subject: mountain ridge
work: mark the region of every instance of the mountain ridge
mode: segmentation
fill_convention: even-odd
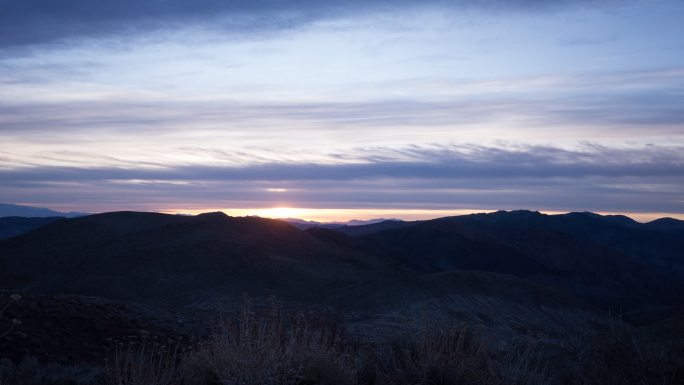
[[[334,291],[351,283],[379,277],[405,274],[413,276],[459,270],[473,270],[512,275],[545,285],[559,287],[599,303],[635,304],[669,298],[661,294],[676,285],[684,259],[678,235],[594,214],[580,213],[552,216],[530,211],[501,212],[448,217],[416,222],[384,222],[363,226],[336,228],[313,227],[304,231],[284,221],[257,217],[231,217],[221,212],[187,216],[134,212],[113,212],[57,221],[16,237],[0,241],[0,264],[3,268],[2,278],[10,287],[41,291],[62,290],[69,293],[141,300],[159,298],[170,301],[192,302],[208,293],[256,287],[255,293],[282,292],[303,299],[317,297],[309,288],[315,283],[321,286],[320,295],[334,297]],[[651,246],[666,257],[652,259]],[[174,286],[184,286],[187,294]],[[362,231],[349,234],[350,229]],[[260,286],[249,280],[259,280]]]
[[[0,218],[7,217],[74,217],[90,215],[86,213],[76,212],[62,212],[53,210],[46,208],[4,203],[0,203]]]

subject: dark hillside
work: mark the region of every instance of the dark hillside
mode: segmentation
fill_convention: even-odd
[[[346,226],[334,228],[330,228],[332,229],[350,236],[359,236],[366,235],[386,230],[398,229],[410,226],[417,222],[409,222],[393,220],[388,220],[380,222],[366,225],[352,226]]]
[[[597,302],[628,305],[657,301],[672,302],[680,299],[672,293],[678,292],[682,282],[675,274],[680,270],[683,250],[682,239],[667,233],[650,230],[624,219],[583,213],[553,216],[527,211],[517,211],[451,217],[413,223],[409,226],[372,233],[358,238],[374,253],[392,256],[415,268],[428,272],[468,269],[498,272],[524,277],[540,283],[564,288]]]
[[[545,215],[537,213],[523,212],[499,212],[493,214],[472,216],[478,221],[502,229],[518,228],[522,231],[537,231],[545,229],[555,231],[574,238],[580,242],[590,242],[611,250],[627,254],[634,259],[662,273],[676,273],[684,280],[684,237],[671,230],[680,228],[682,221],[664,219],[644,224],[632,220],[623,216],[603,216],[592,213],[571,213],[560,215]],[[516,217],[525,215],[529,216],[528,221],[521,221]]]
[[[553,369],[550,383],[596,383],[576,380],[595,367],[598,375],[619,356],[618,373],[635,366],[642,373],[669,373],[681,344],[681,308],[669,306],[680,301],[681,281],[659,268],[679,259],[664,258],[649,262],[643,251],[649,243],[659,242],[676,256],[678,238],[669,230],[657,230],[622,217],[605,217],[584,213],[551,217],[535,212],[520,211],[444,218],[428,221],[371,224],[356,236],[341,230],[313,227],[303,231],[283,221],[210,213],[191,217],[149,213],[119,212],[55,221],[22,235],[0,241],[0,281],[5,291],[1,291],[0,300],[9,305],[0,318],[0,330],[10,330],[0,345],[0,358],[18,359],[29,357],[72,364],[100,365],[112,340],[124,338],[131,347],[146,330],[167,340],[199,335],[204,343],[216,343],[219,337],[209,337],[209,327],[220,320],[241,315],[263,327],[255,313],[243,311],[244,297],[269,319],[288,336],[282,325],[310,333],[316,325],[338,331],[379,354],[395,343],[408,343],[428,349],[420,359],[439,351],[443,337],[421,346],[432,332],[468,332],[491,347],[491,365],[509,362],[499,354],[527,357],[523,365],[531,364],[529,353]],[[259,345],[257,356],[274,350],[257,336],[249,335],[243,343]],[[305,324],[292,323],[296,314],[310,314]],[[233,357],[238,363],[244,355],[240,346]],[[8,300],[9,294],[18,292],[24,298]],[[668,362],[666,371],[651,365]],[[411,372],[416,368],[410,364],[400,371]],[[648,362],[638,361],[645,351]],[[432,372],[428,366],[415,373]]]
[[[62,217],[29,218],[25,217],[2,217],[0,220],[0,240],[24,234],[35,229],[64,218]]]
[[[671,218],[661,218],[644,224],[644,227],[650,228],[654,230],[664,231],[671,232],[684,232],[684,221]]]
[[[21,319],[21,324],[0,341],[0,358],[8,358],[17,361],[27,353],[43,362],[74,363],[74,362],[101,365],[119,341],[125,341],[132,337],[139,339],[143,331],[164,341],[173,338],[204,335],[208,333],[212,325],[202,312],[172,313],[159,308],[144,306],[99,298],[68,295],[24,295],[21,299],[12,303],[5,311],[4,319],[0,319],[0,329],[6,330],[11,319]],[[9,293],[0,289],[0,303],[7,304]]]
[[[334,285],[335,280],[344,280],[347,275],[356,275],[372,268],[375,261],[330,246],[284,222],[252,217],[234,218],[218,213],[187,217],[159,214],[122,212],[96,215],[53,223],[28,234],[0,242],[0,261],[2,280],[6,288],[45,292],[63,292],[123,299],[182,302],[204,299],[214,294],[246,291],[264,295],[279,293],[284,296],[313,294],[307,288],[318,280],[325,280],[324,286]]]

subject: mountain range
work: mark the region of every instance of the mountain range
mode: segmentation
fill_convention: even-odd
[[[359,220],[355,219],[344,222],[339,221],[323,222],[299,219],[300,218],[275,218],[277,219],[285,221],[300,229],[304,230],[315,227],[321,227],[335,229],[339,229],[345,227],[354,227],[374,224],[384,222],[402,222],[398,219],[390,219],[380,218],[365,220]]]
[[[60,292],[138,301],[189,305],[225,297],[225,293],[243,292],[261,296],[275,294],[300,302],[346,305],[354,301],[363,302],[376,291],[397,285],[404,280],[421,280],[430,275],[467,271],[502,274],[570,293],[597,305],[636,306],[649,303],[676,304],[684,278],[684,232],[681,221],[670,219],[641,224],[628,218],[584,213],[549,215],[528,211],[501,212],[468,215],[413,222],[385,221],[366,225],[329,228],[322,226],[302,230],[284,221],[254,217],[231,217],[221,213],[209,213],[196,216],[180,216],[154,213],[118,212],[55,220],[24,234],[0,241],[0,278],[6,288],[42,293]],[[344,299],[354,293],[358,298]]]
[[[74,212],[60,212],[45,208],[22,205],[0,203],[0,218],[7,217],[76,217],[86,215],[86,213]]]
[[[12,318],[21,319],[21,328],[13,338],[0,339],[0,358],[22,359],[27,352],[40,359],[99,365],[108,354],[106,338],[124,339],[144,328],[162,336],[208,336],[221,315],[238,313],[246,299],[272,310],[275,296],[280,311],[293,313],[296,309],[334,314],[350,334],[370,344],[434,328],[473,325],[495,341],[510,344],[534,337],[544,345],[544,360],[560,371],[575,353],[567,348],[578,340],[587,341],[615,327],[615,313],[640,329],[650,340],[684,346],[684,222],[670,218],[641,224],[626,217],[579,213],[548,215],[532,211],[503,211],[410,222],[388,220],[362,225],[307,224],[303,230],[289,221],[254,217],[232,217],[220,212],[188,216],[138,212],[115,212],[67,218],[0,218],[0,274],[0,301],[11,304],[0,319],[0,330],[6,330]],[[17,303],[7,302],[11,292],[23,296]]]

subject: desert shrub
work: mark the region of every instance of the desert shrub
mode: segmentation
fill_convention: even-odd
[[[450,329],[429,328],[386,344],[373,343],[361,345],[347,336],[334,320],[324,316],[303,312],[288,315],[273,303],[267,310],[256,311],[248,300],[239,315],[222,321],[220,332],[195,348],[193,352],[184,358],[183,369],[185,383],[191,385],[372,385],[456,385],[460,384],[515,385],[542,384],[536,345],[521,341],[505,351],[492,350],[489,338],[463,324]]]
[[[21,321],[17,319],[11,319],[9,325],[10,326],[5,327],[4,330],[0,327],[0,339],[6,336],[13,331],[15,327],[21,324]],[[22,297],[17,294],[13,294],[9,296],[9,297],[4,306],[0,308],[0,320],[2,320],[5,312],[9,306],[13,303],[17,301]]]
[[[42,364],[34,357],[25,357],[21,362],[15,364],[9,360],[0,360],[0,384],[5,385],[100,385],[102,381],[102,373],[99,369],[85,366],[66,366],[54,363]]]
[[[144,330],[139,339],[131,338],[125,342],[115,342],[113,358],[106,361],[106,385],[176,385],[181,383],[180,362],[180,344],[176,341],[170,340],[162,343],[153,338],[148,338],[148,333]]]
[[[186,382],[193,384],[215,383],[223,385],[299,385],[310,384],[347,385],[356,383],[356,367],[354,346],[337,325],[328,318],[304,312],[299,312],[292,315],[285,314],[274,302],[266,311],[256,311],[248,300],[239,316],[221,321],[221,331],[187,357],[184,367]]]
[[[646,385],[655,384],[660,385],[679,384],[684,383],[684,356],[673,347],[661,341],[655,340],[643,334],[638,333],[629,325],[620,321],[616,321],[604,332],[599,334],[588,340],[580,353],[579,369],[577,373],[578,378],[572,381],[576,383],[599,385],[622,385],[629,384]]]
[[[382,384],[453,384],[476,383],[475,381],[484,380],[483,374],[487,374],[488,355],[487,348],[482,339],[476,337],[466,327],[453,330],[447,330],[425,331],[418,334],[417,338],[407,341],[396,342],[392,344],[378,367],[378,382]]]
[[[395,342],[375,352],[362,371],[364,382],[381,385],[400,384],[425,385],[492,384],[534,384],[540,374],[532,356],[535,351],[533,344],[519,344],[513,352],[496,352],[491,347],[490,341],[478,332],[465,325],[450,329],[426,329],[420,332],[414,337]]]
[[[549,379],[545,360],[543,357],[543,350],[538,341],[531,339],[524,338],[513,342],[507,349],[500,351],[490,353],[490,358],[489,365],[493,379],[491,384],[512,385],[528,385],[547,384]]]

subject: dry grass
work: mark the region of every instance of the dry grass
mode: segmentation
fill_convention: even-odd
[[[107,361],[106,372],[106,385],[177,385],[181,383],[179,364],[179,344],[175,341],[168,341],[164,343],[148,338],[147,332],[143,331],[140,339],[130,339],[126,342],[115,342],[114,358]]]
[[[0,308],[0,319],[3,319],[4,313],[11,304],[21,299],[21,297],[17,294],[11,294],[8,299],[4,306]],[[5,329],[4,331],[0,331],[0,339],[3,338],[13,331],[15,327],[21,324],[21,321],[17,319],[12,319],[10,322],[10,326]]]
[[[256,312],[250,303],[247,301],[239,317],[223,321],[221,331],[214,338],[198,347],[196,351],[187,358],[185,365],[186,381],[192,384],[205,384],[213,382],[224,385],[250,385],[254,384],[271,385],[318,384],[343,385],[356,383],[355,351],[336,323],[317,315],[301,312],[291,316],[285,315],[275,303],[265,312]]]
[[[465,324],[453,329],[426,329],[414,337],[397,342],[375,352],[370,363],[371,367],[366,369],[364,383],[383,385],[399,384],[434,385],[485,384],[489,385],[506,384],[536,384],[542,373],[538,369],[535,345],[522,342],[510,352],[497,352],[492,349],[491,341],[476,330],[472,330]]]
[[[412,340],[393,343],[382,356],[375,371],[377,376],[376,381],[380,384],[467,384],[485,383],[490,374],[487,367],[489,355],[488,348],[484,340],[478,337],[466,327],[450,330],[424,331]]]
[[[238,317],[223,321],[221,332],[210,340],[198,346],[196,350],[185,358],[183,367],[185,383],[195,385],[219,384],[224,385],[386,385],[492,384],[536,384],[540,374],[533,358],[536,351],[532,345],[522,343],[511,353],[494,352],[485,337],[464,325],[448,330],[426,330],[411,338],[384,345],[369,345],[362,347],[347,335],[330,319],[309,313],[285,314],[275,304],[265,311],[258,312],[248,303]]]
[[[258,310],[247,300],[240,314],[222,321],[220,331],[210,339],[195,344],[185,353],[178,342],[158,343],[144,335],[140,338],[117,343],[113,357],[107,364],[105,385],[467,385],[534,385],[543,384],[630,385],[668,385],[684,383],[684,357],[669,346],[654,342],[625,324],[616,321],[602,334],[579,339],[570,346],[561,347],[564,355],[560,356],[532,342],[544,340],[539,336],[522,339],[513,344],[497,345],[491,338],[463,324],[448,328],[425,328],[421,331],[391,343],[362,345],[348,336],[334,319],[307,312],[287,313],[274,302],[266,309]],[[545,364],[553,354],[567,359],[559,365],[557,361],[546,369]],[[40,371],[25,370],[32,374]]]
[[[580,358],[578,378],[573,382],[590,385],[621,385],[626,384],[649,385],[671,385],[684,383],[684,352],[675,349],[662,341],[656,341],[643,334],[636,332],[633,328],[621,321],[616,320],[605,332],[595,336],[584,344],[583,348],[579,353]]]
[[[102,385],[103,378],[101,370],[93,367],[85,366],[65,366],[54,363],[47,364],[39,362],[37,358],[28,356],[23,358],[19,363],[14,363],[8,360],[0,360],[0,384],[7,385]]]

